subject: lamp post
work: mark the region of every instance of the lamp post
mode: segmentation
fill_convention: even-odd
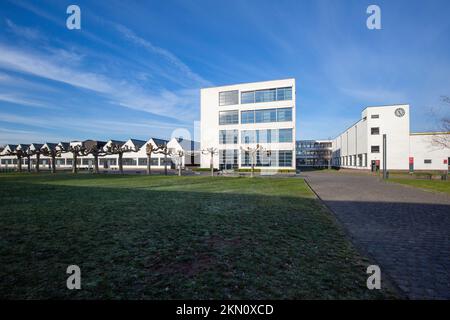
[[[386,134],[383,134],[383,179],[388,179],[387,168],[387,138]]]

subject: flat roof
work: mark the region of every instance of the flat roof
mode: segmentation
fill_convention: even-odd
[[[294,80],[295,82],[295,78],[285,78],[281,79],[277,79],[267,80],[252,82],[247,82],[235,83],[223,85],[217,86],[213,86],[205,87],[201,88],[201,90],[206,89],[218,88],[225,87],[235,86],[247,84],[256,84],[272,82],[279,81],[290,80]]]

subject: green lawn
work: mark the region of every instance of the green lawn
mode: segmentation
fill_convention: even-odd
[[[366,269],[369,262],[358,254],[328,212],[322,208],[303,181],[296,178],[257,178],[133,176],[80,174],[76,176],[65,174],[2,174],[0,180],[0,298],[22,298],[179,299],[231,299],[376,298],[394,297],[391,292],[366,289]],[[71,264],[80,265],[82,277],[82,290],[66,290],[66,267]]]
[[[450,182],[448,179],[447,181],[443,180],[428,180],[412,179],[393,178],[388,180],[390,181],[410,186],[428,190],[441,192],[445,193],[450,194]]]

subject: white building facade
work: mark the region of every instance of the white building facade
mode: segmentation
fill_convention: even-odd
[[[280,80],[240,84],[201,89],[201,150],[213,149],[218,152],[213,158],[213,167],[219,169],[227,169],[250,168],[253,162],[256,168],[278,169],[295,169],[296,100],[295,79]],[[201,168],[210,168],[211,155],[205,152],[201,156]],[[248,148],[252,150],[259,148],[254,158]]]
[[[411,171],[420,170],[449,170],[450,149],[439,146],[433,143],[433,136],[447,133],[424,133],[418,134],[410,133],[410,105],[404,105],[396,105],[368,107],[362,111],[361,119],[337,137],[332,142],[332,166],[352,169],[381,170],[383,166],[383,135],[386,135],[386,146],[387,170]]]

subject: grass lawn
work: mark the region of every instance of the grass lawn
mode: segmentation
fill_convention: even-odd
[[[388,180],[390,181],[423,189],[427,189],[432,191],[436,191],[445,193],[450,194],[450,182],[448,179],[447,181],[443,180],[430,180],[410,179],[392,178]]]
[[[378,298],[395,297],[388,291],[367,290],[366,285],[366,269],[369,262],[358,254],[328,212],[322,208],[303,181],[296,178],[251,178],[151,176],[126,175],[4,174],[0,176],[0,298],[150,299],[230,299]],[[66,287],[66,267],[72,263],[81,267],[82,289],[70,291]]]

